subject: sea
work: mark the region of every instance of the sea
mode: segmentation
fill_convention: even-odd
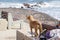
[[[57,18],[55,19],[60,20],[60,0],[0,0],[0,7],[9,7],[9,4],[15,4],[12,6],[16,6],[18,8],[19,6],[19,4],[26,3],[32,3],[30,4],[35,3],[43,3],[41,4],[45,3],[48,5],[41,7],[33,7],[35,8],[31,10],[33,10],[46,13],[47,14],[53,17],[53,18]],[[17,4],[18,5],[16,5],[16,4]]]

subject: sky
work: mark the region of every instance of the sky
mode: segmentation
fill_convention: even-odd
[[[45,1],[49,2],[50,1],[55,1],[53,0],[0,0],[0,2],[36,2]]]

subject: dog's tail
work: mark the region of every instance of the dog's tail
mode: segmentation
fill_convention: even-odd
[[[39,28],[40,34],[43,30],[42,24],[39,24]]]

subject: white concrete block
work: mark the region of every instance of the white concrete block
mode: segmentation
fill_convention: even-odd
[[[6,19],[0,19],[0,32],[2,30],[6,30],[7,28],[8,23],[7,23]]]
[[[17,30],[17,40],[38,40],[38,36],[37,38],[31,36],[33,35],[31,34],[29,26],[24,26],[26,27],[21,28],[23,29]]]

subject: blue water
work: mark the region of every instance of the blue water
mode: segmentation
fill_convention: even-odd
[[[60,20],[60,0],[0,0],[0,2],[8,2],[13,3],[11,2],[18,3],[35,3],[42,2],[46,2],[51,5],[53,5],[53,7],[40,8],[36,9],[37,11],[44,12],[53,17],[59,20]]]

